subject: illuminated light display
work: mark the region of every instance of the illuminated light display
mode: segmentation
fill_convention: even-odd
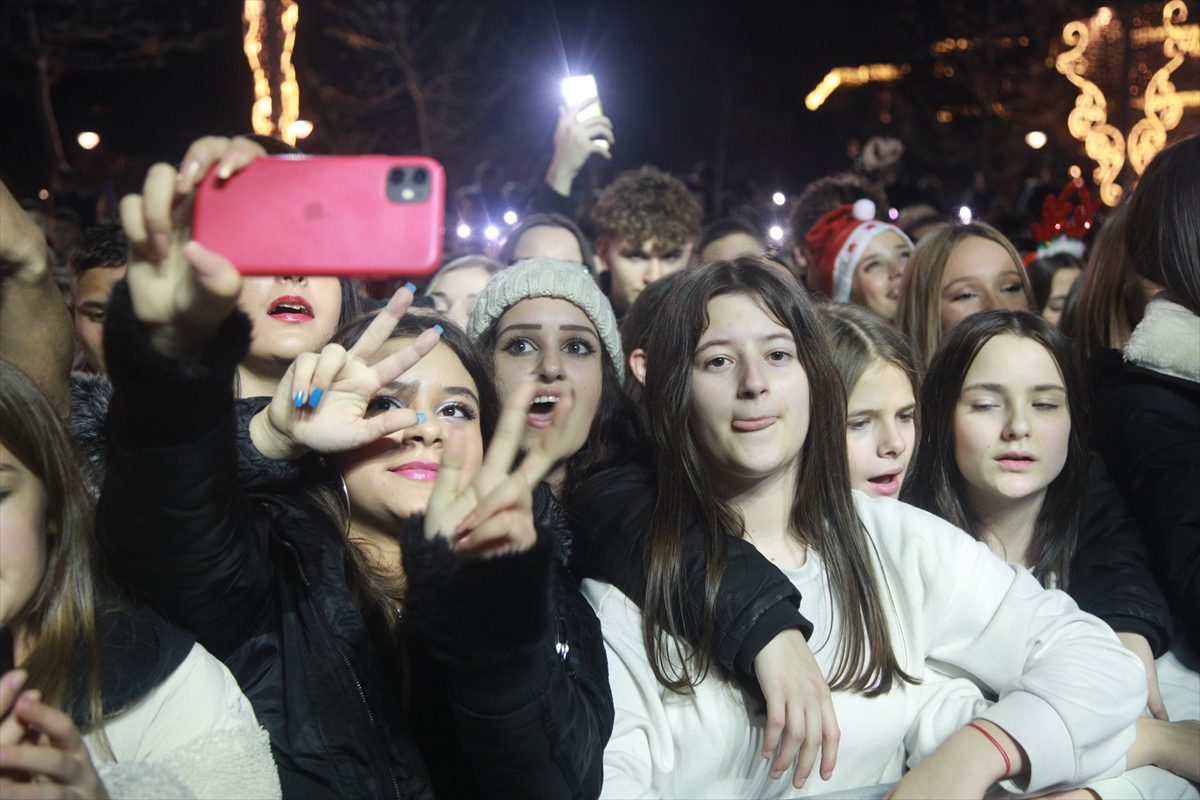
[[[1089,43],[1089,25],[1080,21],[1072,21],[1064,27],[1062,36],[1064,43],[1074,46],[1057,57],[1056,69],[1078,88],[1080,93],[1068,118],[1068,130],[1074,138],[1084,143],[1086,155],[1098,164],[1093,173],[1093,179],[1100,188],[1100,198],[1106,205],[1115,206],[1120,198],[1123,189],[1116,182],[1124,163],[1124,138],[1121,131],[1107,122],[1107,102],[1103,93],[1096,84],[1086,79],[1083,74],[1088,62],[1083,55]]]
[[[1140,175],[1153,157],[1166,145],[1167,133],[1179,125],[1183,114],[1183,104],[1174,84],[1170,80],[1172,73],[1180,67],[1185,60],[1187,33],[1176,28],[1176,24],[1186,21],[1187,9],[1183,0],[1170,0],[1163,9],[1163,26],[1168,34],[1163,43],[1163,50],[1168,62],[1154,74],[1147,85],[1144,102],[1145,117],[1134,125],[1130,132],[1127,143],[1129,160],[1136,173]]]
[[[860,85],[873,82],[884,82],[897,80],[910,71],[910,65],[870,64],[851,67],[838,67],[827,73],[820,83],[805,97],[805,107],[811,111],[817,110],[840,85]]]
[[[1099,187],[1100,198],[1107,205],[1115,207],[1124,191],[1117,181],[1126,162],[1139,175],[1167,142],[1168,133],[1180,124],[1184,108],[1200,105],[1200,91],[1179,92],[1171,78],[1188,56],[1200,53],[1200,25],[1183,25],[1188,16],[1185,0],[1170,0],[1163,6],[1161,27],[1135,28],[1128,41],[1135,46],[1161,42],[1167,62],[1150,77],[1144,92],[1136,85],[1129,86],[1130,106],[1143,111],[1144,117],[1136,122],[1126,136],[1108,121],[1108,102],[1102,90],[1084,75],[1090,65],[1084,55],[1093,32],[1115,22],[1110,8],[1101,8],[1090,22],[1072,21],[1063,28],[1063,42],[1073,47],[1058,56],[1055,68],[1080,90],[1075,106],[1068,118],[1068,129],[1074,138],[1084,143],[1086,153],[1097,165],[1092,177]],[[1143,63],[1138,72],[1148,72]]]
[[[277,118],[272,85],[273,70],[268,37],[267,0],[244,0],[243,13],[244,27],[243,48],[253,75],[255,99],[252,109],[252,127],[257,135],[276,136],[293,146],[303,126],[296,126],[299,116],[299,87],[292,58],[299,12],[297,0],[278,0],[279,7],[280,47],[277,94],[279,99]]]

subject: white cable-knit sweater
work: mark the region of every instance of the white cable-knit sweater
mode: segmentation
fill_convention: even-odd
[[[615,728],[605,752],[604,797],[794,797],[898,781],[906,761],[906,741],[915,761],[933,750],[959,723],[964,704],[957,700],[975,690],[964,681],[948,681],[930,673],[965,674],[994,691],[1000,699],[977,714],[1004,728],[1028,752],[1031,776],[1025,791],[1040,792],[1080,784],[1099,774],[1121,768],[1134,736],[1133,723],[1147,701],[1144,668],[1103,622],[1084,612],[1063,592],[1043,589],[1027,571],[1006,564],[982,545],[935,516],[890,499],[870,499],[856,492],[855,501],[875,553],[874,565],[899,662],[909,674],[930,678],[920,686],[901,684],[875,699],[843,690],[832,697],[842,735],[837,766],[829,783],[815,775],[797,792],[786,777],[773,782],[762,754],[764,709],[734,685],[711,673],[690,695],[674,695],[657,683],[645,654],[638,607],[611,585],[585,580],[584,590],[602,622],[616,712]],[[826,676],[835,660],[840,624],[821,560],[810,550],[806,565],[788,574],[803,595],[803,612],[816,626],[809,645]]]
[[[281,790],[267,732],[258,723],[252,707],[227,668],[197,643],[172,674],[131,706],[106,720],[103,728],[113,756],[105,752],[95,731],[84,736],[84,741],[112,800],[132,798],[154,798],[161,800],[180,798],[237,798],[273,800],[281,797]]]

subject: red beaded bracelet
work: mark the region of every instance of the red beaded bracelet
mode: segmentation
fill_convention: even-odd
[[[1000,752],[1005,764],[1005,768],[1004,777],[1008,777],[1012,770],[1010,758],[1006,751],[996,739],[986,730],[974,722],[970,722],[967,726],[976,730],[986,737],[996,748]]]

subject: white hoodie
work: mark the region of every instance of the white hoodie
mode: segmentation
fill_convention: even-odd
[[[935,516],[887,498],[870,499],[856,491],[855,501],[874,553],[873,565],[900,666],[911,675],[929,677],[929,666],[943,674],[963,674],[992,689],[999,700],[977,714],[1004,728],[1028,753],[1031,780],[1019,791],[1039,793],[1082,784],[1095,775],[1121,769],[1134,737],[1134,721],[1146,703],[1146,676],[1138,658],[1123,648],[1107,625],[1083,611],[1063,592],[1043,589],[1026,570],[1005,564],[983,545]],[[616,713],[614,731],[605,752],[604,797],[794,797],[898,781],[906,763],[906,737],[915,760],[933,750],[959,722],[953,711],[963,707],[945,697],[970,690],[965,681],[950,684],[935,679],[917,686],[900,683],[875,699],[843,690],[832,697],[842,735],[837,766],[829,783],[815,775],[797,792],[787,777],[773,782],[762,754],[765,710],[733,684],[712,673],[689,695],[672,694],[656,682],[643,647],[640,610],[613,586],[586,580],[583,589],[602,622]],[[835,661],[841,625],[821,559],[810,549],[805,566],[786,572],[803,595],[803,613],[815,626],[809,645],[827,677]],[[930,721],[929,716],[950,711],[946,719]]]

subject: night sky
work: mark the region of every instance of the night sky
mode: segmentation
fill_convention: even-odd
[[[989,20],[998,27],[1038,29],[1026,58],[1040,68],[1050,38],[1065,20],[1088,15],[1096,4],[1071,1],[970,3],[963,0],[900,0],[885,5],[849,2],[729,3],[488,2],[485,13],[522,19],[528,38],[516,62],[495,65],[513,77],[506,96],[456,147],[432,153],[447,165],[451,188],[470,182],[472,165],[482,157],[499,161],[510,179],[533,180],[548,160],[560,79],[566,70],[594,73],[617,135],[613,170],[652,163],[682,174],[700,160],[719,161],[728,180],[747,175],[767,190],[799,191],[810,180],[847,165],[846,139],[881,133],[904,136],[899,123],[883,124],[878,113],[887,91],[915,97],[929,68],[929,43],[942,36],[975,35]],[[253,85],[242,49],[241,3],[229,0],[167,4],[158,0],[105,0],[89,7],[113,6],[147,21],[181,19],[208,38],[200,51],[167,54],[160,67],[123,72],[67,71],[55,84],[52,97],[69,159],[85,178],[108,175],[118,191],[131,190],[153,160],[178,161],[190,140],[204,133],[231,134],[248,130]],[[24,30],[20,10],[9,12],[0,31],[0,107],[5,108],[5,124],[0,127],[0,173],[19,196],[33,194],[46,183],[47,159],[35,102],[33,64],[22,58]],[[311,89],[311,75],[348,87],[345,46],[324,32],[335,20],[322,0],[301,0],[295,60],[299,70],[302,117],[319,121],[316,133],[301,146],[312,153],[346,151],[320,124],[321,114],[335,114]],[[831,67],[881,62],[913,63],[914,75],[889,90],[871,87],[842,88],[816,113],[804,109],[803,98]],[[923,168],[948,170],[947,181],[966,185],[971,171],[972,128],[958,132],[969,155],[958,164],[940,163],[935,143],[920,133],[928,123],[911,120],[907,129],[911,159]],[[75,144],[75,133],[86,128],[100,132],[104,144],[89,154]],[[1073,145],[1065,129],[1066,106],[1051,139],[1069,150]],[[13,8],[63,7],[70,4],[7,0]],[[379,123],[403,130],[403,123],[383,118]],[[378,148],[401,153],[405,146]]]

